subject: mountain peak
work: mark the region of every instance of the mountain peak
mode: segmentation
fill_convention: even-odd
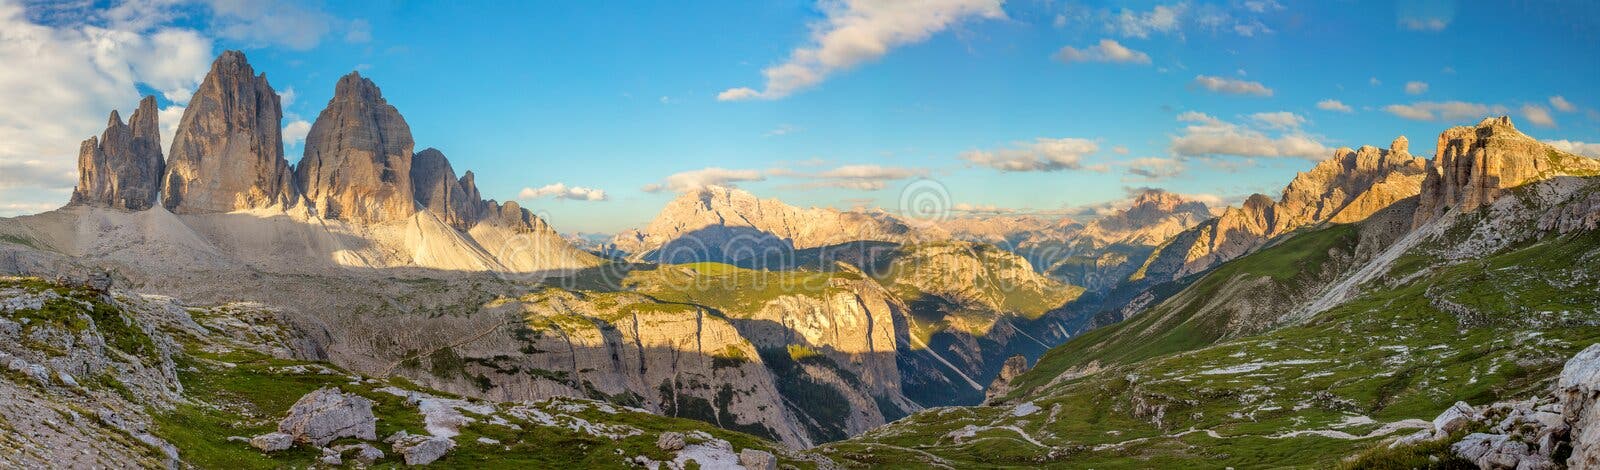
[[[305,154],[295,170],[299,186],[318,213],[327,218],[369,223],[405,219],[414,213],[416,199],[413,186],[412,163],[414,143],[408,124],[396,109],[384,100],[379,89],[372,81],[352,72],[338,80],[334,96],[313,124],[305,140]]]
[[[300,197],[283,154],[280,98],[263,76],[257,76],[240,51],[225,51],[217,59],[190,101],[174,134],[162,192],[162,203],[175,213],[221,212],[293,204]]]

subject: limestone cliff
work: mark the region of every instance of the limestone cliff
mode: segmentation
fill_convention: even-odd
[[[1494,200],[1511,188],[1561,175],[1588,176],[1600,174],[1600,161],[1561,152],[1518,131],[1508,117],[1486,118],[1475,126],[1459,126],[1444,131],[1439,137],[1436,156],[1428,165],[1426,178],[1421,187],[1421,195],[1414,225],[1419,227],[1453,209],[1457,212],[1470,212]]]
[[[212,213],[295,204],[300,197],[292,173],[284,157],[281,135],[281,110],[279,98],[263,74],[257,75],[240,51],[226,51],[216,59],[201,85],[191,99],[175,132],[162,187],[163,206],[175,213]]]
[[[1347,148],[1336,149],[1332,158],[1320,162],[1309,171],[1299,173],[1286,187],[1277,202],[1262,194],[1251,195],[1240,208],[1229,208],[1221,215],[1174,237],[1145,261],[1145,268],[1133,276],[1134,281],[1175,279],[1201,272],[1259,249],[1273,239],[1306,227],[1326,222],[1347,223],[1360,221],[1404,199],[1416,196],[1425,173],[1426,160],[1410,155],[1408,140],[1401,135],[1387,150],[1366,145],[1354,150]]]
[[[296,179],[306,198],[322,217],[364,223],[403,220],[415,211],[412,177],[412,154],[414,145],[409,126],[397,110],[384,99],[378,87],[370,80],[353,71],[339,80],[333,97],[312,126],[305,142],[305,155],[295,169]]]
[[[106,129],[98,139],[91,137],[81,145],[78,162],[79,180],[72,195],[71,203],[136,211],[148,209],[154,205],[158,198],[160,183],[165,167],[161,149],[156,104],[153,96],[145,96],[127,124],[123,124],[117,111],[112,111]]]
[[[413,156],[410,178],[417,204],[424,209],[432,212],[443,221],[460,230],[466,230],[478,220],[478,207],[481,201],[478,197],[470,173],[465,177],[458,179],[450,163],[443,153],[433,148],[427,148]],[[473,195],[469,197],[466,188],[472,188]]]

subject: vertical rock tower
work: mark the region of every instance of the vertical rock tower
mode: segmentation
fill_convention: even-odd
[[[263,74],[257,76],[240,51],[226,51],[217,58],[186,109],[175,134],[162,188],[163,206],[176,213],[201,213],[222,212],[294,204],[298,199],[298,193],[283,153],[281,137],[281,110],[279,98]]]
[[[145,96],[127,124],[123,124],[117,111],[112,111],[107,127],[99,138],[91,137],[82,143],[78,160],[79,180],[72,195],[71,204],[139,211],[151,208],[158,199],[160,184],[165,167],[161,149],[156,104],[153,96]]]
[[[310,203],[322,217],[360,223],[371,223],[404,219],[415,213],[416,205],[413,192],[412,171],[413,140],[409,127],[399,112],[383,98],[379,89],[372,81],[352,72],[338,80],[334,96],[312,126],[306,140],[304,158],[296,165],[296,180]]]

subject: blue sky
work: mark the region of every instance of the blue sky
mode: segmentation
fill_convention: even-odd
[[[284,125],[315,120],[339,76],[356,69],[374,80],[408,120],[419,148],[439,147],[459,171],[473,169],[486,197],[518,200],[564,231],[615,231],[645,224],[677,191],[720,181],[798,205],[898,208],[902,188],[924,176],[945,186],[954,207],[1081,215],[1125,200],[1128,188],[1151,186],[1229,204],[1254,191],[1275,195],[1288,180],[1340,146],[1387,145],[1398,134],[1410,137],[1414,154],[1431,155],[1439,131],[1493,114],[1510,114],[1526,133],[1585,152],[1600,152],[1600,6],[1584,1],[1481,6],[1487,2],[1237,1],[1100,2],[956,0],[918,2],[756,1],[654,2],[183,2],[160,0],[83,5],[29,4],[8,19],[0,0],[0,18],[64,42],[106,30],[123,32],[150,57],[126,57],[128,76],[109,85],[159,93],[174,122],[197,67],[224,49],[241,49],[281,93],[293,90]],[[51,117],[48,100],[24,101],[12,117],[0,111],[0,136],[25,134],[65,143],[0,144],[0,169],[54,175],[74,160],[77,142],[99,131],[109,107],[133,108],[133,92],[114,91],[73,108],[86,124],[47,130],[21,116]],[[59,184],[8,183],[0,176],[0,214],[43,211],[67,200]],[[0,62],[30,60],[16,40],[0,34]],[[28,77],[0,77],[0,94],[25,94]],[[204,61],[162,52],[179,42]],[[293,141],[285,151],[293,164],[302,147]],[[86,60],[103,77],[106,60]],[[763,71],[793,72],[769,82]],[[182,31],[184,41],[155,40]]]

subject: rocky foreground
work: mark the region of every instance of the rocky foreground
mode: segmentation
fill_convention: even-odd
[[[26,278],[0,277],[0,462],[0,466],[15,468],[181,468],[355,467],[435,464],[455,467],[579,465],[594,468],[812,468],[832,466],[826,459],[798,453],[766,441],[696,421],[661,417],[641,410],[577,398],[511,403],[467,399],[418,387],[404,380],[382,380],[350,373],[326,363],[305,360],[305,334],[282,321],[282,314],[259,304],[230,304],[207,307],[188,306],[169,298]]]

